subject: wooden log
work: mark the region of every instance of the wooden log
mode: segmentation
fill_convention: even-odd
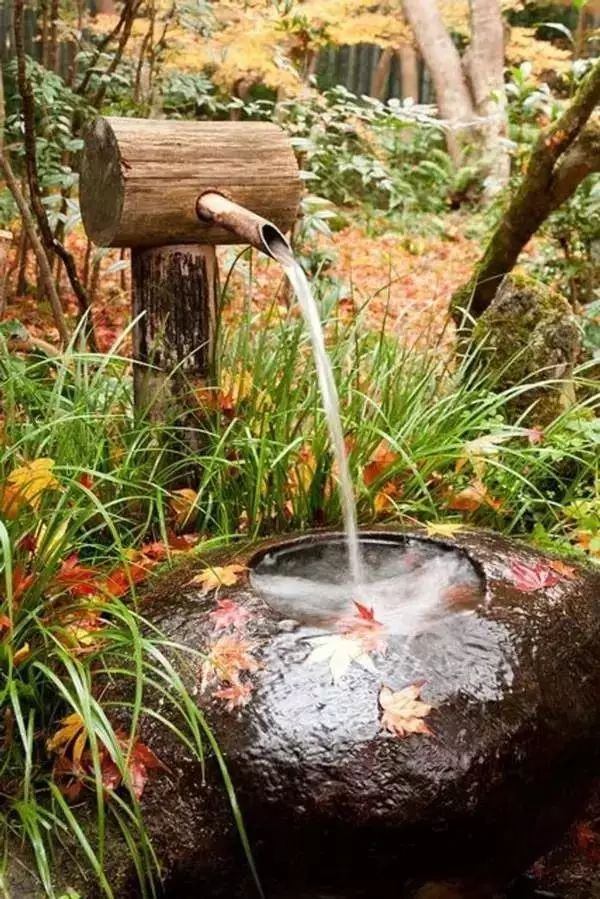
[[[200,222],[196,213],[196,199],[208,189],[216,189],[243,206],[271,221],[284,233],[290,229],[296,217],[301,187],[297,164],[289,139],[281,129],[271,123],[253,122],[200,122],[98,117],[86,130],[81,169],[80,200],[83,222],[90,238],[100,246],[163,246],[169,244],[225,244],[242,242],[225,229]]]
[[[146,249],[135,248],[132,252],[133,315],[138,320],[134,327],[134,393],[137,412],[158,423],[173,422],[184,429],[198,423],[194,392],[205,387],[212,374],[216,325],[217,283],[217,267],[215,249],[210,246],[181,245]],[[185,441],[195,450],[199,443],[193,434],[188,434]]]

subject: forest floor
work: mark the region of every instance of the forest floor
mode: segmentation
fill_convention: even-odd
[[[481,252],[480,241],[465,235],[465,218],[448,216],[448,225],[442,236],[414,236],[398,233],[370,236],[359,225],[351,225],[327,238],[319,237],[318,246],[333,259],[317,276],[330,280],[341,311],[364,308],[364,321],[376,329],[385,321],[387,331],[398,335],[404,344],[422,349],[446,339],[448,304],[454,290],[468,279]],[[110,251],[103,256],[96,285],[92,292],[92,307],[99,348],[107,351],[128,323],[130,314],[129,271],[119,261],[119,251]],[[278,266],[254,253],[251,265],[246,255],[237,261],[225,314],[234,318],[241,305],[249,304],[257,312],[280,301],[282,312],[287,313],[289,298]],[[48,304],[38,301],[34,288],[18,296],[13,296],[6,307],[5,319],[19,319],[32,336],[54,343],[57,336]],[[70,234],[68,245],[82,267],[86,249],[86,239],[80,230]],[[222,283],[233,261],[239,254],[240,247],[219,248],[221,279]],[[65,311],[74,319],[77,311],[73,297],[63,283],[62,290]],[[9,267],[9,277],[16,280],[16,249]],[[36,284],[34,267],[26,273],[29,284]],[[129,352],[127,340],[120,352]]]

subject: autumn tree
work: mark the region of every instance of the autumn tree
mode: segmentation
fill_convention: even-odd
[[[600,172],[600,115],[597,110],[600,103],[600,62],[597,62],[583,81],[573,99],[556,121],[540,133],[531,155],[525,175],[491,237],[473,280],[461,300],[468,300],[471,314],[477,318],[489,307],[504,277],[512,270],[524,246],[542,225],[551,213],[571,197],[583,180],[594,172]]]
[[[500,0],[470,0],[470,42],[462,58],[450,33],[437,0],[403,0],[404,14],[414,34],[416,42],[430,72],[441,117],[446,120],[448,149],[456,166],[464,164],[470,152],[475,153],[488,180],[488,190],[492,192],[505,185],[509,175],[510,163],[507,147],[503,139],[507,129],[506,106],[504,86],[504,25]]]

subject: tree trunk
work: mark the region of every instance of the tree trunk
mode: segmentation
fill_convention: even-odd
[[[504,80],[504,25],[499,0],[470,0],[471,24],[471,42],[467,56],[467,67],[477,114],[482,120],[479,129],[484,170],[487,174],[486,194],[492,195],[507,185],[510,174],[510,159],[506,143],[507,127],[506,98]]]
[[[402,95],[403,99],[408,98],[412,98],[416,104],[420,99],[419,63],[417,51],[412,44],[406,43],[401,45],[397,51],[397,57],[400,63]]]
[[[381,53],[371,77],[370,92],[370,96],[380,100],[384,100],[386,94],[394,52],[393,48],[387,47]]]
[[[448,149],[454,163],[458,167],[464,164],[467,146],[474,137],[472,123],[475,117],[475,110],[459,53],[450,36],[442,19],[436,0],[403,0],[404,13],[413,32],[420,51],[430,72],[434,86],[437,102],[441,117],[446,120]]]
[[[504,277],[512,270],[522,249],[551,213],[573,194],[579,184],[591,173],[600,170],[600,115],[589,120],[600,99],[600,61],[583,81],[571,103],[554,124],[542,132],[533,150],[527,170],[520,185],[492,236],[472,282],[455,295],[453,303],[456,307],[467,306],[474,317],[478,317],[489,307]]]

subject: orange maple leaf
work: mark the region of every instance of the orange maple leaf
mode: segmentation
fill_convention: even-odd
[[[487,506],[495,511],[499,511],[503,505],[503,501],[490,495],[485,484],[479,478],[475,478],[468,486],[458,492],[449,491],[447,495],[448,499],[448,508],[455,511],[475,512],[483,506]]]
[[[576,580],[578,577],[575,567],[571,566],[560,560],[551,560],[548,564],[551,569],[568,580]]]
[[[260,663],[253,654],[254,646],[251,642],[234,635],[223,635],[212,645],[204,663],[202,667],[202,690],[205,690],[207,685],[215,680],[228,682],[232,684],[239,682],[241,673],[245,672],[252,673],[260,670]]]
[[[383,439],[378,445],[372,454],[370,460],[363,468],[363,481],[366,486],[370,486],[377,481],[384,475],[396,464],[400,457],[398,453],[390,449],[388,442]]]
[[[421,734],[430,735],[431,731],[423,719],[431,712],[432,706],[420,700],[420,694],[424,684],[416,683],[396,692],[386,686],[382,686],[378,699],[381,710],[381,727],[398,737],[404,737],[410,734]]]
[[[224,701],[226,709],[230,711],[246,706],[250,700],[254,687],[250,681],[236,681],[231,684],[220,688],[213,692],[213,697]]]

